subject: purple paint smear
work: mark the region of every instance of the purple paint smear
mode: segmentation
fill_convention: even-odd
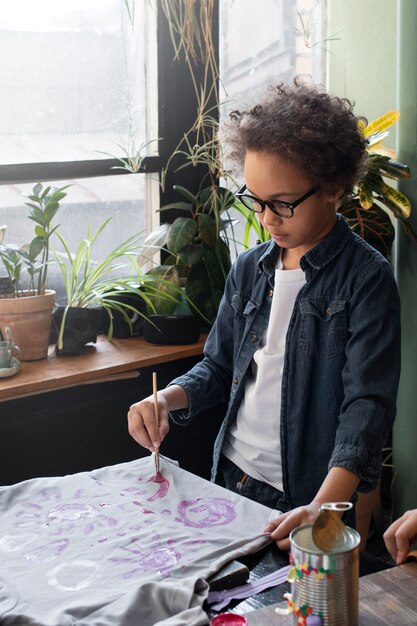
[[[142,514],[146,515],[150,514],[154,514],[154,511],[151,510],[144,507],[143,507],[141,503],[136,501],[132,501],[133,504],[141,509]]]
[[[157,474],[149,479],[148,482],[152,482],[157,483],[159,487],[155,494],[147,499],[147,501],[154,501],[165,497],[169,489],[170,484],[168,480],[164,478],[161,474],[157,473]]]
[[[138,567],[130,571],[123,574],[123,578],[131,578],[144,572],[156,572],[164,578],[169,577],[171,571],[177,564],[180,558],[180,554],[171,548],[159,548],[143,554],[136,562],[137,562]]]
[[[31,561],[48,562],[57,559],[67,548],[69,544],[69,540],[65,537],[64,539],[56,540],[44,545],[39,546],[31,551],[27,552],[23,555],[26,560]]]
[[[187,526],[197,528],[205,528],[211,526],[225,525],[231,523],[236,517],[236,511],[233,503],[228,500],[221,498],[197,498],[199,499],[179,502],[178,511],[180,518],[175,518],[180,522]]]
[[[43,490],[37,503],[25,501],[16,515],[15,526],[20,527],[33,526],[41,526],[48,529],[49,542],[40,546],[38,540],[22,553],[27,561],[47,562],[58,559],[71,543],[73,535],[81,532],[86,536],[103,529],[100,537],[95,538],[94,543],[99,544],[108,542],[108,528],[114,529],[112,537],[127,537],[128,545],[117,547],[109,561],[122,565],[124,571],[118,575],[127,579],[148,572],[155,572],[163,578],[168,578],[184,556],[193,559],[192,554],[198,551],[206,542],[203,538],[186,540],[174,538],[178,530],[177,523],[197,529],[204,529],[211,526],[221,526],[231,523],[237,516],[234,504],[227,499],[209,497],[183,501],[178,504],[177,511],[166,508],[159,512],[167,516],[172,516],[165,528],[172,537],[165,542],[161,541],[160,535],[152,529],[156,521],[155,512],[147,507],[145,502],[154,502],[165,498],[170,488],[170,482],[158,472],[153,477],[145,476],[137,478],[142,485],[126,487],[119,493],[126,498],[126,505],[112,505],[107,498],[109,494],[98,481],[95,485],[100,487],[96,495],[88,494],[84,488],[74,489],[72,498],[68,499],[68,494],[57,489]],[[133,526],[118,528],[119,522],[116,518],[105,514],[111,507],[114,511],[127,509],[132,505],[138,507],[141,515],[137,528]],[[148,525],[151,536],[146,542],[146,547],[142,542],[144,525]],[[194,532],[198,536],[203,536],[203,532]]]

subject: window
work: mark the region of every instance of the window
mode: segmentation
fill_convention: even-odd
[[[34,183],[55,181],[56,185],[71,184],[59,215],[60,229],[72,248],[85,235],[88,223],[93,230],[110,215],[116,214],[111,226],[121,241],[139,229],[151,230],[159,220],[157,213],[160,195],[158,178],[162,163],[167,161],[183,135],[194,124],[197,108],[193,86],[188,70],[176,61],[161,3],[153,0],[31,0],[14,0],[2,9],[0,20],[0,85],[3,95],[0,104],[0,225],[8,224],[5,243],[24,243],[32,236],[21,193],[30,191]],[[260,6],[250,0],[219,0],[219,53],[222,90],[220,99],[228,104],[245,99],[245,94],[270,79],[275,82],[300,73],[311,74],[315,81],[324,82],[324,51],[323,38],[324,0],[263,0]],[[162,204],[178,200],[172,190],[173,183],[196,189],[201,179],[197,167],[176,171],[172,166],[162,198]],[[142,172],[132,175],[114,167],[123,167],[119,160],[138,150],[141,145],[144,158]],[[58,269],[51,266],[49,287],[57,288]],[[104,244],[98,255],[105,255],[108,242],[102,237]],[[172,213],[163,213],[163,222],[173,217]]]
[[[98,256],[104,256],[108,246],[127,238],[135,231],[150,227],[156,209],[152,206],[158,190],[157,175],[140,173],[133,176],[113,167],[124,165],[118,161],[140,150],[142,157],[156,155],[158,134],[157,121],[156,15],[151,3],[131,0],[39,0],[14,0],[2,9],[0,20],[0,86],[3,96],[0,102],[0,181],[7,184],[0,184],[0,223],[8,226],[5,242],[22,244],[32,238],[33,226],[28,222],[21,193],[31,191],[33,183],[55,181],[55,185],[72,184],[58,214],[61,231],[73,250],[85,234],[89,223],[94,231],[109,215],[116,214],[111,227],[114,236],[101,238],[105,247],[98,246]],[[158,159],[147,158],[146,172],[158,171]],[[54,276],[58,274],[50,267],[50,286],[56,287]]]
[[[0,47],[0,81],[2,93],[8,96],[0,101],[0,140],[2,144],[1,163],[23,163],[98,159],[98,150],[121,154],[116,145],[134,129],[143,142],[146,137],[146,91],[142,87],[145,83],[145,34],[144,3],[136,3],[134,21],[130,19],[124,3],[119,0],[75,0],[60,2],[53,0],[16,0],[2,9]]]
[[[296,75],[310,75],[314,82],[324,83],[324,65],[325,61],[324,38],[324,0],[263,0],[260,5],[248,0],[238,0],[231,2],[227,0],[220,0],[220,72],[226,100],[241,98],[269,81],[275,83],[287,80]]]

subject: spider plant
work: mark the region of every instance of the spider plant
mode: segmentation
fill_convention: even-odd
[[[63,236],[57,231],[55,233],[64,248],[64,252],[53,251],[63,277],[67,301],[58,333],[57,350],[62,350],[65,325],[67,314],[70,307],[79,307],[84,308],[102,306],[109,318],[108,339],[111,340],[113,335],[113,312],[118,311],[132,330],[130,315],[137,314],[146,320],[147,316],[133,305],[120,300],[120,296],[133,293],[145,302],[148,312],[155,312],[151,296],[157,292],[158,297],[178,302],[173,293],[175,286],[169,291],[161,293],[160,284],[161,278],[142,274],[136,260],[143,238],[142,232],[136,233],[115,247],[102,261],[96,262],[93,257],[93,246],[99,236],[110,223],[113,217],[108,217],[93,234],[88,225],[87,236],[80,243],[75,253],[71,252]],[[122,268],[128,272],[122,275],[117,274]]]

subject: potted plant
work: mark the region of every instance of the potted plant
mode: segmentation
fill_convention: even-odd
[[[66,195],[67,186],[57,188],[50,186],[44,188],[41,183],[37,183],[25,204],[28,208],[28,219],[34,223],[34,238],[25,245],[3,244],[6,227],[1,228],[0,243],[0,257],[7,275],[3,278],[0,299],[0,328],[4,336],[8,327],[14,342],[20,347],[20,360],[27,361],[45,358],[47,353],[52,314],[55,298],[55,292],[46,288],[50,251],[50,239],[56,228],[52,223],[62,200]]]
[[[398,120],[400,114],[396,110],[385,114],[363,127],[363,132],[368,141],[369,162],[366,171],[356,187],[353,194],[346,198],[339,210],[345,217],[351,228],[385,256],[390,257],[395,231],[391,217],[395,218],[402,226],[409,237],[417,244],[417,236],[408,221],[411,211],[411,204],[408,198],[383,179],[387,178],[394,180],[411,177],[411,172],[407,165],[396,160],[393,151],[385,148],[382,144],[383,139],[388,135],[387,129]]]
[[[189,214],[177,217],[171,224],[163,224],[149,235],[145,243],[161,247],[167,254],[163,265],[174,267],[184,288],[186,301],[190,302],[194,312],[204,324],[211,325],[214,321],[224,289],[226,278],[231,266],[228,230],[236,222],[229,217],[228,212],[235,204],[236,200],[233,194],[225,188],[215,185],[208,186],[193,194],[183,187],[177,185],[173,187],[186,200],[165,205],[160,210],[178,209]]]
[[[148,293],[152,308],[147,307],[147,317],[143,325],[143,332],[145,340],[151,343],[167,345],[179,344],[183,345],[193,343],[198,340],[200,332],[199,321],[197,317],[193,315],[193,303],[189,301],[183,290],[177,269],[174,265],[158,265],[147,272],[147,277],[151,276],[156,280],[152,285],[152,292],[145,284],[144,289]]]
[[[172,293],[164,294],[159,291],[159,280],[155,276],[143,274],[136,260],[143,236],[141,232],[136,233],[116,246],[100,261],[94,261],[94,243],[114,218],[110,217],[93,233],[88,225],[86,238],[81,241],[76,251],[72,253],[62,234],[56,231],[56,235],[63,246],[63,252],[54,251],[54,255],[62,273],[66,295],[66,304],[58,307],[54,312],[54,318],[57,328],[57,353],[62,354],[78,354],[84,344],[96,341],[97,333],[106,332],[109,340],[113,338],[115,314],[121,316],[132,331],[132,319],[136,317],[146,319],[148,312],[156,312],[151,298],[158,294],[159,299],[175,300]],[[126,268],[126,273],[119,275],[118,270]]]

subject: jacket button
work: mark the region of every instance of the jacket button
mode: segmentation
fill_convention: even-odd
[[[274,292],[273,289],[269,289],[271,290],[268,290],[267,295],[267,297],[270,297],[268,298],[272,297]]]
[[[331,308],[327,308],[325,312],[327,316],[330,316],[332,314],[332,310]]]
[[[234,377],[233,380],[233,384],[237,385],[239,381],[237,377]]]
[[[251,342],[256,342],[257,338],[257,335],[255,334],[251,334],[250,339]]]

